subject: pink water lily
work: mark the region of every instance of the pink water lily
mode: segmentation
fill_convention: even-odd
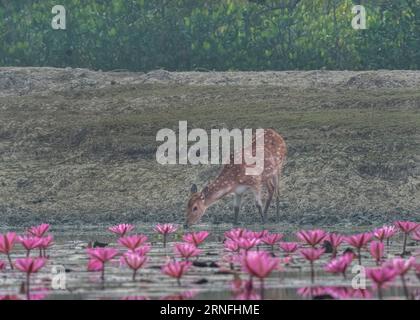
[[[380,263],[384,254],[384,246],[383,242],[377,241],[373,241],[370,243],[369,250],[371,255],[375,260],[378,266]]]
[[[191,262],[187,261],[172,261],[165,264],[162,268],[162,273],[163,273],[169,276],[177,279],[178,286],[179,285],[181,285],[180,280],[183,275],[189,270],[192,264]]]
[[[261,239],[261,240],[269,234],[268,230],[256,231],[254,231],[246,230],[243,236],[243,237],[254,238]]]
[[[240,248],[237,241],[231,240],[229,239],[224,242],[224,246],[225,250],[232,252],[238,252]]]
[[[331,244],[332,250],[332,257],[335,258],[337,254],[338,248],[344,241],[344,236],[334,233],[329,233],[325,238],[325,240],[329,242]]]
[[[250,238],[251,237],[245,238],[242,237],[236,240],[238,247],[246,251],[247,251],[258,245],[262,241],[258,238],[254,238],[256,237]]]
[[[324,268],[325,271],[330,273],[337,274],[342,274],[345,279],[346,277],[346,272],[347,268],[351,265],[354,255],[351,253],[347,253],[343,255],[330,261]]]
[[[246,234],[246,230],[241,228],[235,228],[237,229],[232,229],[224,233],[225,237],[225,238],[236,241],[236,240],[244,235],[245,232]]]
[[[25,273],[26,273],[26,294],[27,300],[31,300],[30,285],[30,278],[31,274],[36,273],[42,268],[45,266],[46,260],[42,258],[35,258],[27,257],[25,258],[17,259],[15,262],[15,267],[19,270]]]
[[[48,235],[48,236],[41,237],[41,242],[38,247],[40,250],[40,256],[44,257],[48,257],[47,256],[46,250],[53,245],[53,240],[54,240],[52,235]]]
[[[115,249],[111,248],[91,248],[87,249],[87,252],[90,257],[91,258],[99,261],[103,263],[105,263],[109,261],[115,257],[118,253],[119,252]]]
[[[415,222],[407,221],[396,221],[395,224],[404,234],[403,250],[402,251],[401,255],[405,255],[406,253],[406,247],[408,235],[420,227],[420,224]]]
[[[175,244],[174,250],[175,254],[187,260],[192,257],[195,257],[201,254],[203,252],[194,245],[190,243],[177,243],[179,244]]]
[[[281,242],[280,244],[279,242],[279,247],[288,255],[295,252],[299,249],[299,244],[295,242]]]
[[[388,266],[381,266],[383,267],[371,268],[367,269],[367,276],[373,281],[376,286],[384,287],[385,284],[394,280],[397,275],[397,274],[394,269]]]
[[[184,235],[183,238],[184,241],[195,245],[195,246],[199,246],[209,235],[209,232],[205,231],[198,231],[200,232],[191,233]]]
[[[43,223],[43,224],[36,226],[30,227],[28,230],[28,231],[32,236],[39,237],[39,238],[44,236],[47,231],[49,230],[50,226],[49,224]]]
[[[173,224],[167,223],[165,224],[157,224],[154,228],[155,231],[161,234],[168,234],[173,233],[177,231],[178,227]]]
[[[134,226],[130,224],[118,224],[120,225],[113,226],[108,228],[109,231],[116,234],[121,237],[123,237],[128,233],[134,229]]]
[[[345,240],[346,242],[357,249],[357,252],[359,265],[361,265],[361,249],[366,246],[368,242],[372,239],[373,235],[371,233],[365,232],[367,233],[361,233],[346,237]]]
[[[261,296],[264,300],[264,279],[274,270],[278,268],[279,264],[279,258],[273,258],[271,255],[264,251],[249,251],[243,255],[242,266],[242,270],[246,272],[251,276],[256,277],[260,279],[261,289]]]
[[[318,260],[325,252],[325,250],[321,248],[320,249],[314,248],[308,248],[306,249],[302,249],[300,250],[300,254],[307,260],[310,262],[311,274],[311,282],[314,283],[315,278],[314,261]]]
[[[30,253],[30,251],[36,248],[40,248],[40,247],[43,243],[43,242],[42,238],[37,237],[33,236],[20,236],[19,238],[18,236],[18,240],[21,244],[26,250],[26,256],[28,257]]]
[[[38,258],[26,257],[27,258],[22,258],[16,259],[15,263],[15,267],[19,270],[28,274],[36,273],[45,265],[46,261],[46,260],[42,258]]]
[[[89,259],[87,267],[87,270],[90,271],[96,272],[97,271],[102,271],[104,267],[103,261],[102,263],[101,261],[94,259]]]
[[[274,270],[278,267],[279,263],[278,258],[273,258],[271,255],[264,251],[249,251],[248,253],[243,255],[242,262],[242,266],[243,270],[252,276],[254,276],[260,279],[265,278]]]
[[[301,255],[307,260],[310,261],[314,261],[319,259],[325,252],[325,250],[321,248],[306,248],[300,250]]]
[[[270,234],[267,234],[263,237],[261,239],[262,242],[270,246],[271,246],[271,250],[274,251],[274,245],[275,245],[282,240],[281,239],[285,236],[284,235],[279,233],[273,233],[275,234],[268,233]]]
[[[102,268],[98,270],[102,271],[101,275],[101,279],[104,280],[105,278],[105,264],[116,256],[117,256],[118,252],[116,249],[110,248],[88,248],[87,252],[91,260],[90,262],[92,265],[92,269],[94,269],[94,267],[98,267],[102,264]],[[97,261],[101,263],[96,263],[92,262],[92,260],[96,260]]]
[[[17,234],[13,232],[9,232],[5,234],[0,234],[0,253],[2,253],[6,255],[11,269],[15,269],[11,259],[11,255],[10,255],[13,249],[15,243],[17,239]]]
[[[40,247],[44,249],[48,248],[49,247],[53,244],[53,241],[54,239],[52,235],[49,235],[47,236],[39,238],[42,240],[39,246]]]
[[[406,282],[405,276],[410,270],[410,269],[414,268],[416,264],[416,260],[415,257],[411,257],[407,259],[399,258],[395,258],[387,262],[386,265],[387,266],[393,269],[397,276],[400,276],[401,281],[403,286],[404,292],[407,300],[410,296],[408,288]]]
[[[319,244],[325,239],[327,235],[325,231],[323,230],[318,229],[314,230],[302,230],[297,232],[297,236],[299,240],[313,247],[317,246]]]
[[[163,246],[166,247],[167,238],[168,234],[169,234],[173,233],[177,231],[178,227],[173,224],[172,224],[166,223],[168,224],[157,224],[154,228],[154,230],[158,233],[163,235]]]
[[[397,230],[395,226],[384,226],[375,230],[374,229],[373,235],[375,238],[382,242],[385,240],[388,240],[397,233]]]
[[[133,251],[144,244],[148,239],[147,236],[143,235],[139,234],[141,235],[135,235],[122,237],[118,239],[118,243],[123,246],[127,248],[132,251]]]
[[[410,233],[414,231],[418,228],[420,227],[420,224],[416,222],[408,221],[396,221],[395,224],[403,233]]]
[[[366,273],[367,277],[371,279],[378,291],[378,295],[379,299],[383,299],[383,295],[382,290],[386,285],[394,280],[397,274],[396,273],[394,269],[386,266],[385,266],[380,267],[367,269]]]
[[[372,238],[372,234],[370,233],[362,233],[358,234],[354,234],[356,235],[349,236],[345,239],[347,243],[354,247],[358,249],[363,248]]]
[[[144,245],[139,247],[134,250],[135,253],[139,255],[143,255],[143,256],[150,252],[151,248],[150,244],[146,244]]]
[[[412,239],[416,241],[420,241],[420,228],[417,229],[413,232]]]
[[[121,262],[122,264],[127,266],[131,269],[133,270],[132,280],[135,281],[138,270],[144,266],[148,259],[145,255],[140,255],[136,253],[130,252],[124,254],[121,258]]]

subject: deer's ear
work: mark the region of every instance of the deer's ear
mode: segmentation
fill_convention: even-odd
[[[196,184],[192,184],[191,189],[191,193],[196,193],[198,191],[197,186]]]

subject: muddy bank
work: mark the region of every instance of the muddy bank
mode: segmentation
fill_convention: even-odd
[[[329,71],[325,70],[303,71],[234,72],[169,72],[165,70],[157,70],[146,73],[119,70],[112,72],[93,71],[88,69],[30,68],[24,68],[2,67],[0,71],[0,95],[4,96],[11,95],[24,95],[39,92],[90,89],[98,89],[118,85],[159,84],[170,85],[219,86],[273,86],[286,88],[307,89],[316,88],[323,89],[327,88],[338,89],[418,88],[420,87],[420,72],[416,71],[385,70],[373,71]]]
[[[46,221],[56,224],[171,221],[182,222],[191,183],[197,183],[201,188],[221,170],[218,166],[163,166],[156,163],[155,152],[158,145],[155,139],[157,131],[163,128],[177,129],[179,120],[187,120],[190,128],[245,128],[272,127],[284,136],[289,151],[281,188],[281,222],[293,225],[367,225],[384,223],[398,219],[420,220],[420,71],[378,71],[356,72],[345,71],[271,72],[170,72],[159,70],[147,73],[101,72],[79,69],[32,68],[0,68],[0,212],[3,224],[18,225]],[[232,219],[232,198],[227,198],[210,208],[203,222],[217,224],[230,223]],[[259,222],[252,199],[249,195],[245,200],[241,215],[242,224]],[[275,221],[272,207],[269,222]]]

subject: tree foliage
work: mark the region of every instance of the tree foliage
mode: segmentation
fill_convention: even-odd
[[[83,67],[106,70],[122,69],[144,71],[159,68],[171,70],[256,70],[331,69],[418,69],[420,65],[420,0],[379,0],[373,1],[327,0],[61,0],[67,11],[67,29],[59,31],[51,28],[52,8],[57,2],[50,0],[24,0],[20,1],[0,0],[0,65],[29,66]],[[354,30],[351,26],[351,7],[359,2],[366,6],[368,30]]]

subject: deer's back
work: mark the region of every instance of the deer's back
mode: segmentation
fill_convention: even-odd
[[[245,173],[246,165],[244,159],[242,164],[233,164],[233,157],[231,157],[231,163],[224,166],[219,176],[222,180],[234,181],[239,184],[248,185],[253,185],[259,182],[263,182],[278,174],[284,164],[286,159],[287,149],[284,139],[275,131],[271,129],[264,129],[264,167],[262,173],[259,175],[246,175]],[[252,143],[253,155],[255,155],[256,141],[255,136]],[[250,147],[246,147],[243,153],[251,151]]]

